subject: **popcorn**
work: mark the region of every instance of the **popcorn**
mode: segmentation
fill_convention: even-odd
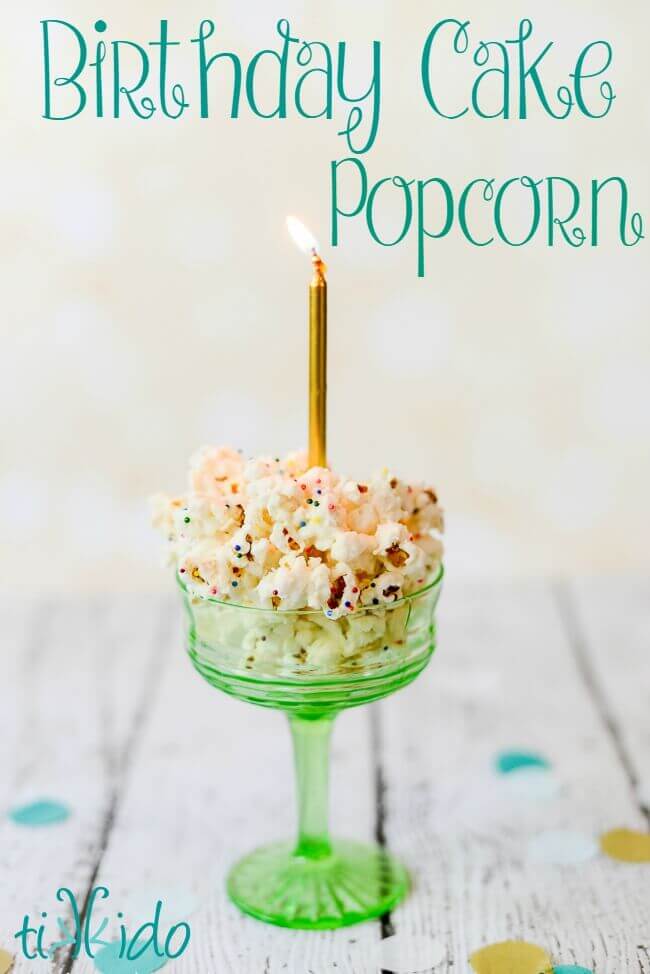
[[[309,468],[304,453],[292,454],[285,458],[258,458],[247,461],[233,449],[205,447],[192,460],[186,497],[156,497],[153,501],[153,524],[168,538],[170,558],[193,596],[275,610],[321,610],[324,626],[345,616],[352,622],[356,608],[389,604],[424,587],[438,573],[442,555],[443,516],[435,492],[427,486],[406,484],[386,471],[366,483],[349,480],[326,468]],[[328,661],[333,653],[350,654],[367,643],[377,623],[361,614],[357,626],[348,626],[345,647],[325,627],[314,644],[313,622],[309,622],[311,654]],[[249,630],[246,649],[254,655],[261,635]],[[263,646],[267,656],[277,650],[266,639]]]

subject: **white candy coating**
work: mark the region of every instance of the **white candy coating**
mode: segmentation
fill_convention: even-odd
[[[442,554],[443,517],[434,490],[421,485],[409,486],[386,471],[366,484],[346,479],[326,468],[307,468],[305,454],[293,454],[283,459],[260,458],[246,461],[233,449],[205,447],[191,461],[188,494],[175,498],[160,495],[153,499],[154,523],[168,537],[170,559],[193,594],[269,609],[318,609],[332,620],[352,614],[357,606],[389,604],[425,586],[438,573]],[[368,639],[360,629],[360,644]]]

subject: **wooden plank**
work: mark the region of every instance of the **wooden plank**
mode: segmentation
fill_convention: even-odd
[[[552,593],[540,586],[462,585],[451,583],[441,601],[440,649],[428,671],[408,690],[381,704],[384,771],[387,783],[385,829],[389,846],[407,862],[416,878],[413,894],[391,917],[397,934],[441,938],[449,958],[435,973],[469,971],[468,954],[487,943],[513,938],[530,940],[548,949],[556,963],[578,963],[601,974],[650,973],[648,905],[650,898],[649,867],[623,865],[601,857],[578,866],[533,865],[526,855],[527,841],[541,830],[569,828],[595,834],[621,823],[642,827],[643,821],[615,747],[581,675]],[[557,796],[544,801],[514,801],[506,783],[492,771],[495,753],[516,747],[537,750],[548,756],[563,787]]]
[[[56,912],[55,890],[64,885],[73,890],[82,906],[99,858],[128,749],[146,708],[145,680],[149,688],[154,649],[159,654],[160,600],[140,600],[130,596],[107,605],[105,599],[73,600],[7,606],[2,618],[2,633],[7,638],[6,667],[0,687],[0,710],[2,714],[2,797],[4,809],[47,796],[69,804],[73,814],[67,822],[41,829],[19,827],[3,816],[0,825],[0,943],[13,951],[19,945],[12,939],[26,913],[35,920],[43,909],[52,917]],[[50,970],[53,964],[28,960],[18,954],[13,972]],[[49,920],[45,946],[60,938],[59,930]]]
[[[566,608],[576,649],[582,661],[585,679],[592,688],[604,721],[619,751],[637,800],[650,828],[650,579],[616,579],[582,580],[567,586],[565,590]]]
[[[179,895],[196,897],[201,906],[190,919],[192,938],[189,948],[172,964],[175,974],[286,974],[292,972],[323,974],[376,974],[369,952],[379,941],[379,924],[373,923],[332,933],[290,932],[242,916],[227,900],[223,883],[229,866],[238,856],[265,842],[292,837],[295,827],[292,760],[289,733],[284,715],[236,701],[208,686],[194,671],[184,653],[179,630],[176,649],[157,703],[136,750],[97,881],[109,886],[115,910],[127,905],[139,891],[150,890],[152,911],[157,894],[165,903]],[[333,733],[332,776],[332,833],[364,839],[372,837],[375,828],[374,779],[367,714],[359,710],[340,715]],[[74,967],[74,974],[91,974],[93,964],[81,957]],[[172,915],[162,907],[163,928]],[[177,608],[179,629],[182,609]]]

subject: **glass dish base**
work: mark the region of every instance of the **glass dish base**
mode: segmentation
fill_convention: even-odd
[[[263,921],[288,928],[317,930],[334,929],[378,917],[393,908],[407,894],[409,883],[406,869],[379,847],[346,840],[334,840],[331,847],[305,850],[305,855],[291,843],[276,843],[259,848],[238,862],[228,875],[227,886],[229,897],[242,911]]]
[[[328,814],[329,742],[334,719],[344,710],[377,701],[411,683],[427,665],[435,649],[435,610],[442,585],[443,568],[425,588],[394,602],[363,607],[335,621],[314,610],[267,610],[193,595],[180,579],[188,625],[187,647],[194,666],[211,685],[243,701],[280,710],[288,716],[293,740],[298,816],[297,842],[269,845],[252,852],[233,867],[227,882],[230,899],[244,912],[260,920],[285,927],[308,930],[334,929],[381,916],[389,911],[408,893],[408,872],[382,848],[344,840],[329,840]]]

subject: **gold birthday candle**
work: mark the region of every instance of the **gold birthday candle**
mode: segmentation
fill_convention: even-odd
[[[313,275],[309,290],[309,465],[325,467],[327,463],[326,436],[327,380],[327,284],[325,276],[326,266],[316,251],[312,252]]]
[[[290,233],[300,249],[311,254],[313,274],[309,289],[309,449],[309,466],[327,466],[326,433],[327,391],[327,295],[326,266],[318,252],[318,245],[315,239],[303,224],[294,217],[287,217],[287,225]]]

